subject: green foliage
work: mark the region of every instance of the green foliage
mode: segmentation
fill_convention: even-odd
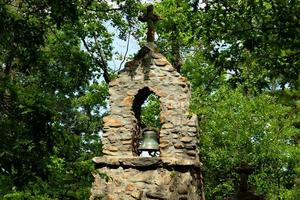
[[[200,16],[199,21],[201,25],[198,30],[202,45],[204,46],[203,51],[207,59],[211,60],[217,68],[219,67],[226,71],[230,70],[232,73],[230,80],[231,84],[242,83],[246,83],[249,85],[254,85],[259,89],[272,88],[272,86],[284,88],[287,84],[291,87],[297,87],[299,75],[299,22],[298,13],[300,6],[299,1],[235,1],[228,0],[224,1],[212,1],[208,2],[205,8],[198,10]]]
[[[243,160],[248,161],[255,169],[250,181],[258,193],[264,193],[268,199],[295,199],[300,196],[299,173],[299,107],[299,1],[235,1],[231,0],[219,1],[207,1],[205,6],[200,7],[201,0],[165,0],[157,2],[157,11],[163,19],[159,23],[157,29],[159,37],[157,43],[163,53],[175,64],[181,65],[184,61],[181,72],[188,77],[193,87],[193,98],[191,110],[199,116],[201,129],[200,148],[205,170],[204,176],[207,199],[220,199],[233,193],[236,189],[237,175],[232,170]],[[142,7],[139,1],[131,0],[116,1],[112,4],[107,1],[87,1],[83,0],[69,1],[0,1],[0,129],[1,136],[0,153],[0,199],[88,199],[92,179],[91,172],[93,171],[92,156],[101,155],[101,144],[99,136],[102,126],[102,118],[108,110],[107,103],[108,89],[107,84],[116,74],[107,63],[114,55],[112,42],[115,35],[109,27],[117,28],[120,39],[125,39],[129,32],[138,39],[144,29],[137,26],[137,16]],[[159,128],[160,102],[155,96],[151,95],[142,110],[141,120],[145,126]],[[110,179],[104,174],[100,175],[105,179]]]
[[[238,166],[243,159],[247,161],[256,169],[250,181],[257,192],[265,194],[268,199],[296,199],[299,195],[299,187],[297,169],[299,165],[299,71],[299,18],[297,13],[300,5],[298,1],[204,1],[167,0],[158,3],[158,10],[163,19],[158,26],[158,45],[174,64],[174,57],[181,57],[184,63],[180,70],[192,83],[193,90],[191,111],[199,115],[201,132],[200,141],[200,148],[205,170],[204,176],[207,199],[222,199],[237,191],[237,176],[234,172],[234,168]]]
[[[28,192],[13,192],[15,193],[7,194],[3,197],[4,199],[5,200],[28,200],[26,199],[31,200],[50,200],[50,198],[47,198],[49,197],[42,195],[44,196],[36,195],[32,195]]]
[[[161,126],[160,121],[160,102],[157,96],[153,94],[151,94],[146,100],[141,109],[141,120],[142,124],[146,127],[150,127],[160,129]]]
[[[128,25],[134,21],[139,3],[131,0],[119,1],[112,5],[104,1],[30,1],[0,1],[0,8],[0,108],[0,131],[2,140],[0,146],[0,199],[88,199],[92,179],[93,165],[91,161],[92,157],[101,155],[101,147],[100,134],[102,126],[102,118],[107,111],[108,86],[103,81],[102,73],[112,73],[104,61],[112,58],[112,34],[108,30],[106,25],[110,24],[118,29],[124,40],[124,34],[130,29]]]
[[[244,95],[243,90],[239,89],[231,90],[227,87],[222,87],[217,92],[205,99],[201,99],[201,103],[194,99],[197,106],[194,111],[201,117],[200,124],[201,129],[200,146],[201,153],[205,169],[206,184],[208,199],[221,199],[233,192],[237,180],[237,176],[234,172],[234,168],[239,165],[241,161],[246,161],[254,168],[254,172],[251,178],[251,183],[256,186],[256,192],[266,194],[268,199],[287,198],[288,190],[292,187],[295,174],[293,170],[297,162],[295,159],[300,152],[291,138],[299,134],[299,130],[295,129],[292,125],[293,115],[290,108],[278,104],[272,96],[264,94],[254,97]]]
[[[90,184],[93,179],[91,173],[93,170],[93,163],[89,160],[78,160],[71,162],[66,161],[66,159],[55,157],[50,157],[50,160],[48,162],[47,169],[49,178],[46,182],[37,177],[33,180],[27,183],[23,190],[24,192],[11,191],[3,196],[4,199],[39,199],[43,200],[50,199],[86,199],[89,195],[90,188]]]
[[[164,55],[169,59],[175,68],[179,71],[182,63],[182,56],[187,53],[192,49],[195,44],[195,28],[197,21],[198,14],[190,12],[190,8],[189,1],[183,0],[165,0],[158,3],[157,8],[157,12],[161,16],[162,20],[158,24],[157,31],[159,35],[157,42],[158,46],[161,50]]]

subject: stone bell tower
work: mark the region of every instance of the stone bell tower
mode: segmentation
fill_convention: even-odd
[[[102,139],[104,156],[93,158],[98,173],[94,174],[95,180],[92,187],[90,199],[118,200],[151,199],[178,200],[199,200],[204,199],[197,145],[198,138],[197,131],[197,117],[189,114],[190,88],[188,81],[177,72],[164,56],[157,51],[154,44],[154,23],[160,18],[153,13],[153,6],[148,6],[146,14],[138,19],[148,22],[147,45],[141,48],[133,60],[127,63],[116,79],[109,84],[110,103],[110,114],[103,119],[104,123],[103,135]],[[143,134],[140,120],[141,106],[150,94],[154,94],[159,98],[160,106],[160,121],[161,127],[158,131],[159,154],[155,157],[141,157],[137,150]],[[100,175],[105,174],[106,178]]]

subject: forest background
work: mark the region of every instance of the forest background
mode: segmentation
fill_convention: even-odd
[[[107,104],[108,92],[108,82],[116,78],[118,72],[133,55],[128,55],[128,45],[123,54],[114,49],[113,41],[118,38],[130,45],[133,37],[141,45],[145,43],[145,26],[136,19],[145,6],[144,2],[133,0],[23,0],[0,0],[0,131],[1,135],[0,152],[0,199],[88,199],[92,181],[93,164],[92,157],[101,155],[101,138],[102,118],[110,112]],[[252,189],[271,200],[276,199],[296,200],[300,195],[300,150],[299,146],[300,134],[299,98],[300,42],[300,1],[294,0],[205,0],[163,0],[154,3],[156,11],[163,19],[157,25],[157,44],[160,50],[180,73],[188,78],[192,85],[192,99],[190,111],[198,115],[200,128],[199,143],[207,199],[222,199],[233,194],[237,187],[238,176],[233,170],[244,160],[252,166],[254,171],[250,178]],[[156,126],[159,112],[157,99],[151,97],[143,108],[143,119],[145,124]],[[112,60],[119,60],[118,65],[113,64]]]

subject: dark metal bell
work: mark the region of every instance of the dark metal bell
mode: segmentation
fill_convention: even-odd
[[[143,139],[140,146],[139,146],[138,150],[141,151],[149,151],[147,152],[159,151],[159,145],[158,141],[157,132],[155,130],[151,129],[145,129],[143,132]]]

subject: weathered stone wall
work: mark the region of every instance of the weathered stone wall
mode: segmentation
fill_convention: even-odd
[[[109,84],[110,104],[111,114],[104,118],[104,132],[102,140],[103,146],[103,154],[111,156],[129,157],[133,156],[132,151],[132,134],[137,122],[132,106],[134,100],[136,96],[142,89],[147,88],[160,98],[161,106],[161,111],[160,115],[161,129],[159,134],[160,148],[160,157],[175,157],[187,159],[197,159],[196,145],[197,139],[197,120],[196,116],[189,116],[190,86],[186,78],[181,76],[161,54],[150,51],[141,57],[143,58],[129,62],[125,70],[119,74],[118,78]]]
[[[124,71],[119,74],[118,78],[109,84],[109,91],[110,97],[109,101],[111,113],[103,119],[104,123],[103,135],[102,139],[104,156],[92,159],[96,165],[95,181],[93,185],[90,200],[102,199],[107,200],[155,199],[172,200],[201,200],[203,194],[200,176],[200,164],[197,149],[197,116],[189,116],[190,85],[185,78],[181,76],[161,54],[154,52],[151,48],[143,47],[133,61],[127,63]],[[161,108],[160,117],[161,128],[159,131],[159,136],[160,156],[151,158],[137,157],[133,152],[133,140],[136,128],[139,124],[138,122],[139,114],[136,108],[143,102],[150,93],[154,93],[159,99]],[[99,174],[104,174],[108,177],[107,181]]]
[[[175,170],[163,168],[153,169],[149,169],[142,171],[139,169],[124,167],[117,167],[119,168],[104,167],[98,170],[100,173],[104,173],[108,176],[106,180],[100,177],[99,174],[95,173],[95,181],[93,185],[92,195],[90,200],[102,199],[105,200],[148,200],[152,199],[161,200],[201,200],[201,195],[198,170],[189,170],[189,168],[183,168],[181,172]]]

